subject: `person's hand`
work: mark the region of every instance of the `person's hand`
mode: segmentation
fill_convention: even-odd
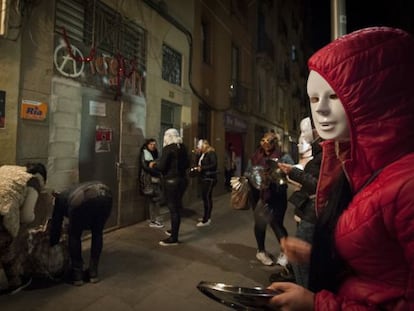
[[[269,306],[271,310],[292,311],[314,311],[314,293],[299,285],[293,283],[285,282],[276,282],[271,284],[268,288],[269,289],[282,292],[276,295],[269,300]]]
[[[199,172],[201,172],[201,166],[198,166],[196,167]]]
[[[285,163],[279,162],[278,161],[278,166],[284,173],[288,175],[292,169],[293,165]]]
[[[310,263],[311,244],[300,239],[293,237],[287,237],[283,239],[283,245],[281,240],[281,244],[283,251],[287,257],[289,262],[296,263]]]
[[[147,165],[151,168],[154,168],[156,166],[156,162],[154,161],[151,162]]]

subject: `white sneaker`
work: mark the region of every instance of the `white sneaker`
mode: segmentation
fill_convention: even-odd
[[[149,223],[149,227],[154,228],[162,228],[164,227],[164,223],[163,225],[160,221],[152,221]]]
[[[286,255],[282,252],[281,252],[278,257],[277,260],[277,264],[283,267],[286,267],[288,263],[288,259]]]
[[[208,226],[211,224],[211,219],[210,219],[206,222],[201,221],[196,224],[197,227],[201,227]]]
[[[265,251],[260,251],[262,252],[257,252],[256,257],[263,265],[270,266],[274,264],[274,262],[273,261]]]

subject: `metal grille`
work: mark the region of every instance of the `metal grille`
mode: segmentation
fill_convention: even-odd
[[[87,0],[57,0],[56,10],[55,31],[61,34],[64,27],[69,39],[84,43],[86,47],[95,46],[98,51],[107,53],[114,56],[119,53],[125,58],[135,60],[138,64],[139,70],[145,71],[146,65],[146,33],[144,29],[135,23],[124,18],[117,12],[103,3],[99,1]]]
[[[80,42],[84,42],[84,38],[88,36],[85,32],[90,34],[92,23],[88,23],[85,21],[85,1],[75,1],[77,0],[65,1],[61,0],[56,3],[56,10],[55,31],[62,34],[62,29],[65,28],[67,34],[70,39],[75,40]],[[89,24],[90,29],[88,29],[88,24]]]
[[[174,84],[181,86],[181,73],[182,59],[182,55],[173,49],[163,43],[162,52],[163,50],[162,69],[162,78],[167,81]]]

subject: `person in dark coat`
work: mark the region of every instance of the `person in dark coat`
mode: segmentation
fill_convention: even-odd
[[[317,219],[315,209],[315,197],[322,155],[322,150],[320,146],[321,139],[317,136],[313,141],[311,145],[312,157],[305,165],[303,170],[295,166],[284,163],[278,163],[279,168],[287,174],[289,178],[300,185],[300,189],[294,192],[288,200],[295,205],[295,218],[297,222],[297,228],[295,237],[310,244],[312,243],[315,225]],[[293,269],[295,282],[298,284],[307,288],[309,281],[309,263],[292,262],[290,259],[290,263]],[[278,280],[291,280],[281,272],[279,275],[272,275],[270,279],[271,283]],[[291,240],[290,236],[288,239]]]
[[[67,217],[69,221],[68,228],[68,241],[69,253],[71,261],[71,268],[70,275],[73,285],[78,286],[82,285],[84,281],[82,250],[82,233],[86,230],[90,230],[92,237],[90,254],[89,267],[86,274],[92,284],[99,281],[98,274],[98,267],[103,245],[103,229],[110,215],[112,207],[112,193],[108,186],[98,181],[91,181],[82,183],[69,188],[61,193],[56,193],[54,207],[51,221],[50,240],[51,248],[59,242],[61,235],[64,217]]]
[[[156,140],[154,138],[150,138],[145,140],[145,141],[141,148],[139,158],[139,173],[138,171],[139,181],[140,193],[146,197],[148,205],[149,221],[150,219],[149,226],[153,228],[163,228],[164,226],[161,220],[160,213],[160,202],[162,198],[161,179],[161,174],[157,171],[149,167],[149,163],[150,163],[158,159],[158,152]]]
[[[203,204],[204,209],[203,218],[195,225],[198,227],[202,227],[207,226],[211,224],[211,216],[213,207],[212,194],[214,188],[217,183],[217,156],[214,148],[210,145],[208,141],[203,139],[199,143],[199,147],[201,154],[198,160],[198,164],[196,168],[200,175],[201,193]]]
[[[266,132],[263,136],[260,142],[260,146],[251,157],[249,166],[246,172],[251,183],[256,180],[254,171],[254,167],[262,169],[264,173],[264,181],[261,185],[253,186],[253,195],[257,203],[254,208],[254,232],[257,244],[257,249],[256,258],[266,266],[272,266],[274,262],[265,249],[265,241],[267,225],[269,224],[273,231],[278,241],[282,244],[283,240],[287,237],[288,233],[283,223],[285,214],[287,207],[287,183],[281,179],[278,179],[276,175],[275,161],[281,161],[283,154],[280,149],[278,135],[272,132]],[[287,264],[287,260],[282,248],[276,262],[281,266],[285,267]]]
[[[165,131],[163,144],[162,155],[157,161],[151,162],[149,166],[156,169],[163,174],[164,190],[165,199],[170,213],[171,229],[166,231],[169,237],[159,242],[161,246],[177,245],[179,242],[178,238],[181,220],[182,200],[188,184],[187,175],[187,170],[190,164],[189,155],[186,146],[184,145],[181,137],[176,129],[172,128]]]

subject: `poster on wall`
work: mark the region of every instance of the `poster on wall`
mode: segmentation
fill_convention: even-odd
[[[4,129],[5,127],[5,104],[6,92],[1,90],[0,91],[0,129]]]
[[[95,152],[98,153],[106,152],[110,152],[111,148],[110,148],[112,140],[112,129],[98,126],[96,127],[95,144]]]
[[[89,115],[91,116],[95,116],[106,117],[106,104],[101,102],[94,101],[90,100],[92,101],[89,101]]]
[[[26,100],[22,100],[21,110],[21,114],[20,115],[22,119],[24,119],[42,121],[46,119],[48,108],[47,103],[39,102],[40,101]]]

